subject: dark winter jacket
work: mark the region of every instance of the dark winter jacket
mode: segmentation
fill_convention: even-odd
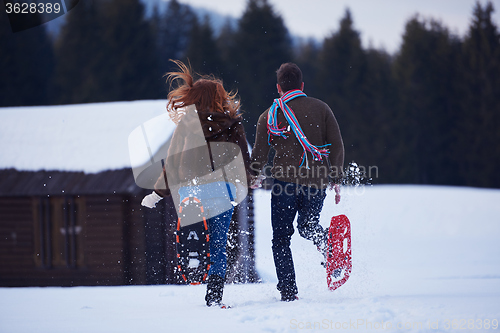
[[[342,177],[344,160],[344,146],[339,127],[334,115],[329,106],[325,103],[317,99],[309,97],[298,97],[287,103],[294,113],[307,139],[315,146],[330,145],[326,147],[329,151],[328,157],[323,157],[322,161],[314,161],[310,153],[307,153],[309,170],[305,165],[300,167],[303,149],[293,132],[286,138],[271,135],[271,145],[268,144],[267,118],[269,109],[262,113],[257,124],[255,144],[252,153],[252,161],[251,168],[253,172],[259,172],[267,164],[270,147],[274,148],[276,153],[273,162],[272,173],[274,178],[279,180],[317,188],[324,188],[332,181],[339,182]],[[287,127],[288,124],[282,111],[278,108],[277,121],[280,127]]]
[[[199,124],[192,124],[181,121],[173,134],[169,150],[169,158],[167,158],[164,170],[168,168],[168,180],[167,189],[161,189],[165,187],[165,175],[160,175],[155,186],[155,191],[162,197],[170,194],[170,190],[168,184],[178,184],[186,182],[198,177],[202,177],[206,183],[210,179],[210,175],[214,170],[218,170],[227,165],[233,160],[235,155],[241,153],[245,167],[247,182],[246,186],[248,186],[250,179],[248,173],[250,161],[247,142],[241,116],[233,118],[226,114],[218,112],[197,112],[203,132],[204,138],[195,138],[185,135],[189,130],[190,127],[199,126]],[[209,143],[220,143],[226,142],[237,144],[228,146],[235,148],[229,152],[227,146],[223,146],[224,151],[218,151],[215,145]],[[199,143],[204,141],[207,143],[193,148],[193,141]]]

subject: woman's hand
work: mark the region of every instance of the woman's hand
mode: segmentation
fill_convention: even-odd
[[[143,206],[150,208],[155,208],[157,203],[163,198],[157,194],[157,193],[153,191],[151,194],[145,196],[142,201],[141,204]]]

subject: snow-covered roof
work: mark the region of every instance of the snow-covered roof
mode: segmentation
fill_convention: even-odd
[[[131,132],[137,127],[151,119],[166,114],[166,100],[151,100],[147,101],[119,102],[54,106],[18,107],[0,108],[0,169],[14,168],[18,170],[36,171],[42,170],[81,171],[87,173],[93,173],[111,169],[119,169],[131,166],[129,154],[128,139]],[[176,126],[171,122],[166,124],[165,129],[166,135],[170,136]]]

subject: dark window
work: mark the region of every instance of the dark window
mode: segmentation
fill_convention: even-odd
[[[82,203],[83,199],[72,197],[40,197],[35,200],[35,219],[34,223],[35,239],[35,262],[38,267],[45,268],[63,267],[74,268],[83,266],[83,224]]]

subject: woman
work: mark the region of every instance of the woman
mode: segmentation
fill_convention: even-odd
[[[246,139],[241,117],[238,113],[240,105],[235,94],[226,92],[221,81],[211,76],[203,76],[195,81],[189,68],[180,61],[174,61],[179,68],[178,72],[171,72],[167,74],[169,82],[179,81],[179,85],[168,94],[167,110],[170,117],[177,125],[173,135],[164,169],[164,174],[159,177],[155,187],[155,191],[144,198],[143,205],[151,208],[165,196],[175,194],[169,191],[178,192],[181,201],[195,192],[209,214],[208,220],[210,256],[211,264],[208,274],[206,300],[207,306],[221,305],[227,263],[226,248],[228,230],[234,207],[228,200],[228,192],[231,201],[235,202],[232,196],[236,191],[239,180],[229,181],[224,166],[229,165],[235,157],[226,152],[224,147],[231,147],[227,143],[236,144],[244,162],[244,174],[249,168],[248,144]],[[195,105],[196,111],[186,114],[190,105]],[[248,187],[250,176],[243,175],[246,179],[244,186]]]

